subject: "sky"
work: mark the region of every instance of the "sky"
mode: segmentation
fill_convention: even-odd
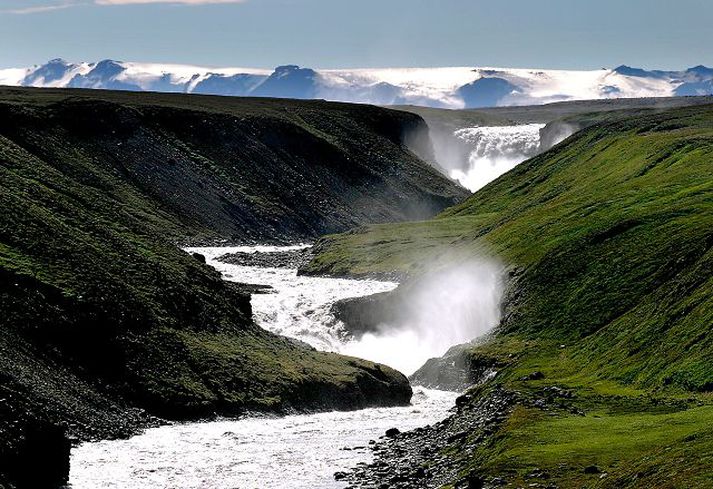
[[[293,63],[314,68],[469,66],[594,69],[625,64],[644,68],[679,69],[701,64],[713,66],[713,0],[284,0],[0,0],[0,68],[32,66],[60,56],[70,61],[95,61],[107,58],[128,61],[266,68]]]

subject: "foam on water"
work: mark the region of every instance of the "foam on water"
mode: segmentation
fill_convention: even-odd
[[[272,247],[215,247],[191,248],[186,251],[201,253],[206,257],[207,263],[218,269],[226,280],[246,283],[270,285],[274,289],[269,293],[252,295],[253,316],[258,324],[269,331],[304,341],[318,349],[346,354],[386,364],[408,375],[412,374],[429,359],[443,355],[451,346],[469,341],[483,334],[498,323],[501,291],[499,264],[483,260],[460,264],[453,269],[440,271],[422,279],[400,311],[405,320],[399,324],[382,324],[374,331],[355,339],[347,333],[343,323],[335,318],[330,307],[340,299],[370,295],[395,289],[398,283],[369,280],[357,280],[299,276],[297,270],[231,265],[217,260],[226,253],[261,251],[265,252],[306,248],[302,245],[288,248]]]
[[[396,427],[403,431],[434,423],[446,417],[458,393],[439,391],[416,387],[411,406],[276,417],[261,416],[211,422],[178,424],[151,429],[131,439],[85,443],[72,450],[70,485],[73,489],[117,488],[128,489],[181,488],[211,489],[294,488],[314,489],[341,488],[346,484],[334,480],[333,474],[370,460],[369,440],[378,438],[389,428]],[[340,299],[368,295],[393,289],[397,283],[368,280],[351,280],[298,276],[296,270],[239,266],[221,262],[216,259],[226,253],[245,252],[272,252],[302,249],[308,245],[289,247],[204,247],[185,250],[203,254],[209,264],[218,269],[226,280],[273,286],[272,293],[253,295],[252,304],[256,322],[268,330],[305,341],[320,349],[346,352],[358,350],[365,357],[382,353],[384,348],[361,348],[347,337],[342,324],[330,313],[331,304]],[[433,352],[426,348],[414,355],[413,349],[392,344],[389,364],[395,367],[420,364]],[[370,337],[368,341],[391,345],[393,336]]]
[[[347,470],[358,463],[371,461],[371,451],[367,449],[369,440],[376,439],[391,427],[407,430],[442,420],[453,405],[456,393],[416,388],[411,407],[379,408],[348,412],[332,412],[281,417],[258,417],[202,423],[179,424],[151,429],[132,439],[86,443],[73,450],[70,480],[72,489],[97,489],[102,488],[135,489],[179,488],[188,489],[255,489],[259,488],[292,489],[320,489],[343,488],[346,484],[334,481],[333,472]]]
[[[369,295],[390,290],[396,287],[397,283],[368,280],[355,280],[300,276],[295,269],[264,268],[234,265],[221,262],[216,259],[227,253],[285,251],[303,249],[309,245],[298,245],[290,247],[215,247],[190,248],[186,251],[201,253],[206,257],[207,262],[221,272],[226,280],[245,283],[269,285],[274,289],[270,292],[263,294],[253,294],[251,302],[255,320],[262,327],[272,332],[302,340],[321,350],[340,352],[345,346],[347,340],[343,325],[331,314],[330,309],[333,303],[341,299]]]

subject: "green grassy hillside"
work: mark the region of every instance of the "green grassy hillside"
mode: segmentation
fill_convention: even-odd
[[[629,118],[600,123],[573,136],[555,148],[524,163],[432,221],[364,227],[352,233],[328,237],[318,243],[321,252],[305,270],[309,273],[363,274],[396,272],[417,278],[427,262],[438,266],[474,256],[493,256],[504,262],[509,280],[498,333],[483,345],[467,348],[463,354],[474,364],[490,363],[500,370],[495,382],[535,397],[552,385],[574,391],[574,400],[564,401],[573,411],[587,414],[582,418],[564,413],[546,415],[532,406],[519,411],[527,422],[505,423],[490,447],[472,457],[455,450],[463,466],[495,475],[502,473],[523,484],[526,471],[543,467],[554,474],[559,487],[706,487],[713,476],[713,464],[706,457],[691,469],[666,458],[666,450],[680,458],[695,453],[710,453],[710,416],[713,382],[713,106],[706,106],[643,114]],[[611,474],[605,478],[582,477],[582,466],[599,463]],[[545,375],[543,380],[521,381],[535,370]]]

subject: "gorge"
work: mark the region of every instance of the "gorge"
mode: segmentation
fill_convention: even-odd
[[[226,470],[225,484],[252,483],[262,460],[283,456],[289,468],[300,465],[300,452],[270,449],[306,437],[319,455],[302,481],[307,485],[367,487],[382,479],[395,488],[539,483],[546,479],[562,487],[580,487],[606,471],[601,487],[649,487],[661,474],[650,467],[662,465],[673,480],[688,480],[684,466],[659,454],[669,446],[681,457],[708,452],[710,321],[710,106],[705,98],[580,103],[470,111],[406,108],[402,110],[323,102],[110,92],[3,89],[0,104],[0,153],[3,188],[0,253],[3,327],[0,437],[0,486],[23,488],[63,482],[70,443],[74,445],[71,482],[79,487],[118,484],[137,473],[141,485],[177,480],[176,458],[192,460],[186,485],[201,484],[207,470]],[[452,372],[472,389],[461,396],[414,387],[393,366],[409,374],[428,362],[432,373]],[[620,450],[614,459],[604,437],[578,450],[562,448],[559,432],[592,439],[600,419],[617,428],[610,433]],[[457,168],[475,173],[473,195],[450,178]],[[56,462],[57,472],[29,472],[38,453]],[[223,455],[237,446],[247,455],[243,475]],[[437,140],[455,142],[459,166],[447,164]],[[626,444],[629,423],[646,427],[645,438]],[[200,444],[165,446],[172,437],[197,439]],[[298,243],[315,243],[305,260],[287,254],[307,247]],[[495,161],[497,172],[477,175],[480,163]],[[548,447],[533,461],[522,447]],[[285,473],[268,482],[291,487]],[[669,345],[663,359],[652,337]],[[635,465],[644,455],[652,466]],[[39,438],[33,426],[47,426]]]

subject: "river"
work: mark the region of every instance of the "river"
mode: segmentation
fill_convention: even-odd
[[[411,406],[285,416],[255,416],[238,419],[174,424],[151,429],[130,439],[84,443],[72,450],[70,488],[77,489],[118,488],[127,489],[170,488],[230,489],[277,488],[342,488],[346,485],[334,480],[333,474],[370,460],[369,442],[383,435],[387,429],[394,427],[404,431],[436,422],[446,417],[458,393],[415,387]],[[297,276],[297,270],[230,265],[217,260],[222,254],[239,252],[274,252],[305,248],[301,245],[292,247],[226,247],[192,248],[185,251],[200,253],[229,280],[247,283],[270,285],[273,289],[270,293],[253,295],[252,304],[256,322],[268,330],[305,341],[322,350],[349,352],[360,352],[360,344],[348,337],[329,309],[336,300],[387,291],[396,287],[397,283],[368,280],[353,280]],[[392,351],[392,366],[414,368],[423,358],[409,358],[410,350],[405,350],[401,358]]]
[[[72,452],[70,481],[72,489],[97,489],[101,488],[142,489],[176,488],[195,489],[315,489],[342,488],[346,485],[334,480],[333,474],[370,460],[369,440],[376,439],[391,427],[407,430],[439,421],[447,416],[448,410],[453,406],[456,393],[431,390],[415,387],[412,406],[277,417],[248,417],[243,419],[169,425],[153,429],[127,440],[106,441],[82,444]]]

